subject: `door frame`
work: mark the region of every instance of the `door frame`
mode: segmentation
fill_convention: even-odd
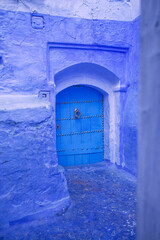
[[[54,106],[56,106],[56,94],[65,89],[74,85],[78,85],[82,84],[96,89],[102,93],[103,94],[103,98],[104,120],[104,159],[109,161],[118,165],[120,165],[120,91],[119,80],[116,85],[112,85],[106,78],[105,82],[98,79],[98,75],[96,78],[89,77],[85,78],[81,78],[80,76],[76,77],[71,77],[73,78],[68,77],[60,81],[56,81],[56,78],[52,87],[53,96],[52,99],[53,103],[54,101]],[[107,113],[107,98],[108,98],[110,110],[109,115],[109,147],[110,151],[109,152],[109,157],[106,150],[107,142],[107,134],[106,134],[108,130],[106,127],[105,121]],[[55,127],[56,125],[55,113],[54,111]],[[55,134],[55,142],[56,140],[56,132]]]

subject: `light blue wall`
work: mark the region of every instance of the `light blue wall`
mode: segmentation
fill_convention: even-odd
[[[160,203],[159,205],[160,194],[160,144],[160,70],[160,2],[149,0],[147,6],[145,0],[141,0],[141,5],[142,12],[141,21],[141,55],[140,60],[141,66],[139,90],[139,130],[138,137],[139,141],[138,148],[138,188],[137,192],[138,198],[137,213],[137,240],[141,240],[143,239],[148,240],[152,239],[156,240],[160,240]]]
[[[34,102],[36,97],[30,97],[31,99],[27,99],[28,107],[24,101],[23,105],[24,109],[18,104],[16,104],[16,109],[13,108],[15,104],[13,97],[7,97],[7,102],[10,104],[5,104],[5,109],[0,111],[0,181],[0,226],[3,227],[8,226],[8,223],[12,224],[19,219],[22,221],[26,220],[30,220],[37,217],[39,218],[39,214],[45,214],[46,210],[50,209],[52,212],[56,212],[61,209],[68,206],[69,202],[69,198],[66,181],[63,172],[64,171],[57,166],[57,160],[54,148],[55,141],[53,125],[52,108],[48,102]],[[0,101],[6,101],[6,96],[0,97]],[[18,100],[23,102],[23,96]],[[28,104],[31,100],[31,106]],[[24,220],[23,218],[27,216]]]
[[[139,38],[140,34],[139,23],[139,18],[135,20],[134,21],[132,27],[133,31],[132,40],[132,47],[133,49],[131,53],[131,65],[128,70],[130,73],[129,78],[129,86],[125,97],[121,96],[121,125],[122,129],[121,136],[122,148],[123,160],[125,164],[125,168],[135,175],[137,175],[137,162],[138,158],[137,153],[137,136],[138,114],[138,93],[139,71]]]
[[[64,176],[61,170],[58,169],[56,155],[55,132],[55,102],[56,88],[54,80],[55,75],[64,69],[73,65],[84,62],[93,63],[108,69],[114,75],[119,79],[120,85],[121,112],[120,116],[120,130],[121,128],[120,141],[121,165],[136,175],[136,153],[137,145],[136,141],[137,123],[137,108],[136,104],[137,96],[138,68],[138,33],[139,19],[133,22],[103,21],[105,20],[89,20],[74,18],[55,17],[48,15],[32,15],[28,13],[6,11],[0,10],[0,31],[1,35],[0,40],[0,94],[5,95],[1,100],[0,125],[1,132],[0,155],[1,170],[0,179],[1,183],[0,192],[0,205],[3,210],[1,211],[0,221],[2,226],[16,220],[32,214],[44,211],[49,208],[58,209],[68,204],[69,198]],[[40,90],[46,90],[50,91],[50,101],[35,100],[36,96]],[[33,101],[27,97],[22,101],[12,94],[32,95]],[[8,95],[13,97],[9,100]],[[38,101],[35,105],[31,103]]]
[[[94,0],[74,0],[66,1],[40,0],[22,0],[24,1],[18,0],[0,0],[0,9],[15,11],[30,12],[36,11],[45,14],[49,14],[53,16],[73,17],[75,18],[94,19],[113,20],[122,21],[131,21],[140,15],[140,0],[98,0],[100,1]]]

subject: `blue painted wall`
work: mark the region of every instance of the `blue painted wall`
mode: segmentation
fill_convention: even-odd
[[[128,170],[135,175],[137,175],[137,162],[138,158],[137,153],[137,137],[138,115],[138,93],[139,71],[139,38],[140,34],[139,23],[140,19],[139,18],[135,20],[134,20],[132,25],[133,29],[132,42],[133,50],[131,54],[131,67],[127,70],[131,72],[130,73],[129,86],[126,93],[122,94],[121,99],[121,143],[122,147],[121,149],[121,153],[123,156],[122,158],[124,162],[124,167]]]
[[[124,22],[97,20],[92,20],[58,17],[47,15],[41,15],[0,10],[0,93],[5,97],[1,99],[0,124],[0,165],[0,204],[1,208],[0,225],[3,226],[29,215],[44,211],[50,208],[59,209],[63,206],[67,206],[69,199],[66,183],[63,173],[59,168],[57,164],[55,136],[55,124],[54,120],[55,114],[55,95],[54,76],[63,69],[77,63],[86,62],[98,64],[108,69],[116,75],[120,81],[120,85],[127,91],[121,92],[121,117],[120,121],[121,129],[120,145],[121,161],[121,165],[136,175],[137,147],[137,108],[136,104],[137,96],[138,68],[138,33],[139,19],[132,22]],[[36,95],[42,89],[51,91],[50,100],[45,103],[39,99],[37,105],[33,107],[32,101],[24,108],[17,96],[13,96],[14,101],[8,102],[9,95],[17,94],[28,95]],[[81,50],[73,49],[63,49],[54,47],[49,49],[48,44],[54,43],[79,44]],[[103,46],[111,46],[108,51],[95,50],[97,44]],[[81,43],[90,46],[94,45],[94,51],[82,48]],[[123,53],[122,48],[127,49],[127,53]],[[115,48],[120,50],[115,52]]]
[[[69,199],[66,182],[62,169],[59,169],[57,165],[57,161],[53,145],[55,144],[54,131],[52,124],[53,119],[52,116],[52,108],[48,105],[46,106],[33,108],[5,110],[0,111],[0,161],[1,165],[0,170],[0,226],[3,227],[13,223],[19,219],[23,219],[27,215],[28,219],[32,219],[34,214],[42,213],[49,209],[53,212],[63,208],[69,204]]]

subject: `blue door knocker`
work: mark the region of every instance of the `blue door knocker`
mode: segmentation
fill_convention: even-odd
[[[74,113],[75,119],[79,119],[81,116],[81,111],[80,113],[79,109],[75,108],[74,111]]]

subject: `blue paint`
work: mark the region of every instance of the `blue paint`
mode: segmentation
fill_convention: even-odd
[[[121,105],[121,133],[120,135],[121,147],[120,151],[121,155],[121,165],[123,161],[125,164],[124,168],[128,171],[135,175],[137,175],[137,159],[138,161],[137,152],[137,142],[138,128],[137,130],[138,122],[138,92],[139,70],[139,41],[140,31],[139,18],[133,21],[133,29],[134,27],[133,35],[133,39],[134,49],[132,53],[131,52],[132,58],[130,59],[131,63],[132,67],[131,67],[129,76],[131,77],[130,84],[127,90],[126,94],[122,94],[120,99]]]
[[[79,85],[70,87],[62,91],[57,95],[56,100],[56,121],[59,128],[56,133],[57,137],[57,146],[58,160],[60,165],[65,166],[77,165],[94,163],[99,162],[103,160],[103,153],[104,149],[103,142],[103,97],[101,93],[94,89],[87,87],[83,85]],[[78,109],[81,114],[79,118],[75,117],[74,109]]]
[[[80,239],[109,240],[132,240],[136,239],[136,178],[122,169],[118,169],[110,163],[103,162],[101,163],[72,167],[65,167],[65,171],[70,194],[71,195],[72,203],[68,210],[65,209],[55,216],[48,212],[48,218],[44,218],[40,221],[32,222],[29,224],[24,222],[27,219],[23,219],[23,224],[20,226],[14,226],[7,231],[3,231],[1,235],[4,239],[2,240],[13,240],[17,239],[30,240],[34,239],[39,240],[55,239],[56,240]]]
[[[57,212],[69,204],[69,198],[66,181],[62,170],[58,164],[56,149],[56,126],[55,115],[56,94],[62,90],[74,84],[86,84],[97,89],[109,99],[108,86],[115,95],[121,95],[115,102],[115,106],[119,104],[120,119],[118,123],[120,127],[120,143],[118,151],[120,155],[120,165],[136,174],[137,170],[136,164],[137,158],[137,108],[136,104],[137,94],[137,85],[139,73],[138,68],[139,38],[138,40],[139,18],[132,22],[125,22],[81,19],[75,18],[66,18],[40,14],[41,15],[0,10],[0,46],[0,96],[7,95],[4,99],[0,101],[0,226],[2,227],[25,218],[30,219],[35,215],[46,214],[49,208]],[[110,149],[109,132],[111,125],[104,118],[105,127],[104,132],[107,140],[105,144],[105,153],[106,159],[111,160],[109,153]],[[110,118],[112,109],[110,99],[107,105],[106,117]],[[37,97],[46,91],[50,95],[45,102]],[[17,95],[23,96],[30,95],[34,97],[24,99]],[[116,90],[117,85],[120,89]],[[9,96],[13,97],[11,101]]]
[[[124,2],[125,0],[108,0],[111,2]],[[126,0],[128,1],[129,1],[131,0]]]

